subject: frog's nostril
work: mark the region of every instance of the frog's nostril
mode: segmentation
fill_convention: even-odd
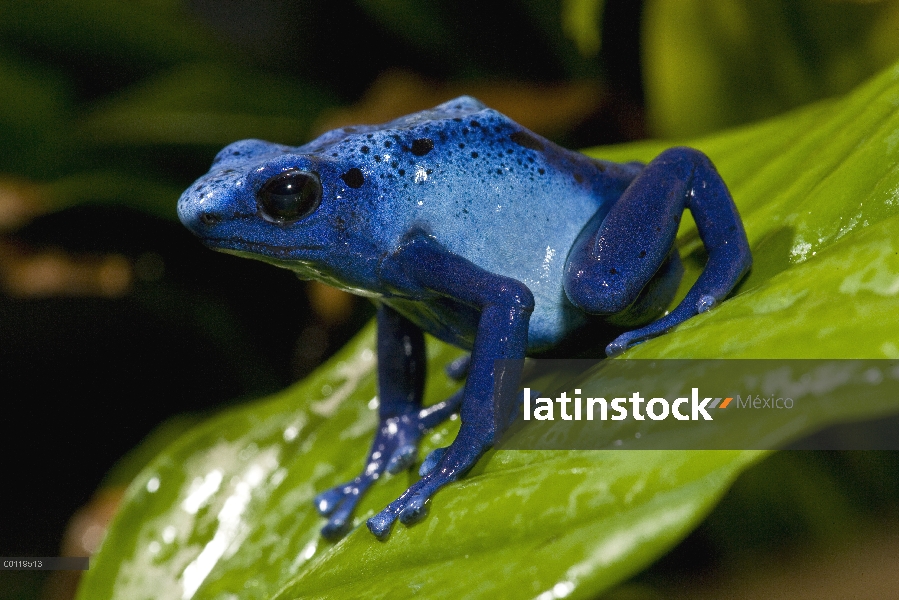
[[[199,219],[202,224],[208,227],[211,227],[216,225],[222,221],[222,217],[219,215],[212,212],[204,212],[200,214]]]

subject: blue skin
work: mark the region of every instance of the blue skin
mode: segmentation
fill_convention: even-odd
[[[461,410],[461,430],[451,446],[431,452],[420,467],[421,479],[367,523],[377,538],[386,538],[396,518],[409,525],[424,516],[426,502],[438,489],[463,476],[494,441],[497,431],[493,401],[494,361],[547,353],[580,331],[620,332],[605,349],[609,357],[658,335],[723,300],[750,268],[751,256],[744,228],[727,188],[706,155],[685,147],[668,149],[648,164],[618,164],[594,159],[552,144],[470,97],[463,97],[382,125],[333,130],[298,148],[249,139],[231,144],[218,154],[210,171],[183,193],[178,205],[180,220],[213,249],[269,262],[348,291],[373,298],[378,307],[379,428],[361,475],[316,497],[317,510],[329,518],[321,533],[334,539],[349,530],[359,498],[383,472],[397,473],[413,465],[422,433]],[[453,366],[454,374],[468,377],[463,390],[438,405],[422,408],[425,362],[423,331],[471,351],[470,363]],[[690,209],[709,255],[705,269],[678,307],[666,314],[683,272],[673,245],[683,209]]]

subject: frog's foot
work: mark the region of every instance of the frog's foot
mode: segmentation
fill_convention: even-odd
[[[398,498],[377,514],[367,521],[368,528],[377,537],[382,540],[388,536],[394,522],[398,519],[406,525],[411,525],[425,516],[427,503],[433,494],[443,486],[459,479],[472,467],[487,448],[489,444],[479,443],[474,436],[466,435],[463,429],[451,446],[433,451],[422,466],[421,472],[427,471],[420,480],[411,486]]]
[[[430,452],[420,466],[419,471],[419,476],[424,477],[431,473],[437,466],[443,458],[450,447],[437,448]],[[517,410],[511,412],[508,423],[506,425],[507,428],[517,418],[524,403],[524,392],[522,391],[517,398]],[[539,390],[532,390],[533,397],[538,397],[542,395]]]
[[[636,345],[665,333],[689,317],[711,310],[722,300],[726,294],[720,292],[718,298],[711,294],[701,295],[694,306],[682,305],[664,317],[646,326],[620,335],[607,346],[605,350],[607,357],[614,357]]]
[[[463,394],[461,389],[457,394],[442,402],[410,414],[384,419],[381,423],[362,473],[353,479],[319,494],[314,499],[316,509],[323,516],[328,517],[328,521],[321,531],[324,538],[335,539],[345,534],[352,527],[352,515],[364,493],[385,472],[395,474],[408,469],[416,460],[418,443],[424,432],[445,420],[459,408]]]
[[[365,473],[351,481],[323,492],[316,496],[314,501],[319,514],[329,517],[328,521],[321,531],[321,535],[328,539],[338,539],[348,532],[352,524],[352,514],[360,498],[376,478]]]

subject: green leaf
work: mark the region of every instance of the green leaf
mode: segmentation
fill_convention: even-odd
[[[574,41],[580,53],[585,56],[593,56],[598,53],[601,43],[601,18],[604,7],[604,0],[563,0],[562,7],[562,22],[566,35]]]
[[[714,0],[648,1],[645,6],[642,36],[648,118],[653,131],[660,136],[692,136],[776,115],[788,110],[819,99],[847,93],[865,79],[899,58],[899,2],[892,0],[874,2],[805,0],[735,0],[724,2]]]
[[[397,526],[387,541],[379,542],[364,528],[364,520],[402,492],[416,478],[411,472],[381,479],[361,503],[355,530],[335,545],[318,537],[322,522],[311,506],[315,493],[353,476],[360,468],[376,422],[373,332],[371,327],[309,379],[276,396],[227,411],[180,438],[138,475],[80,590],[80,598],[379,598],[417,596],[429,598],[591,598],[644,568],[684,537],[707,513],[741,471],[765,454],[758,452],[534,452],[490,451],[467,477],[436,494],[426,520],[412,527]],[[691,142],[711,156],[732,188],[754,251],[755,267],[734,298],[626,354],[630,357],[897,357],[897,297],[899,287],[899,125],[899,66],[894,66],[841,101],[817,105],[773,121]],[[440,368],[459,352],[429,339],[430,376],[425,395],[433,403],[455,390]],[[686,219],[677,241],[688,268],[684,288],[696,275],[704,258],[693,226]],[[648,160],[667,145],[654,142],[590,151],[615,160]],[[447,443],[459,428],[452,420],[427,436],[420,454]],[[807,433],[827,422],[823,415],[810,416]]]

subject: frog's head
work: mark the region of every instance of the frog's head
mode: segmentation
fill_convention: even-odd
[[[340,162],[321,152],[308,152],[306,147],[294,148],[257,140],[245,140],[228,145],[217,155],[209,172],[184,192],[178,203],[179,219],[208,246],[216,250],[258,259],[292,269],[302,276],[351,284],[355,274],[364,279],[365,273],[345,273],[346,265],[354,265],[353,270],[360,270],[360,256],[371,257],[372,251],[358,246],[367,244],[367,236],[357,235],[347,227],[347,188],[359,187],[360,169],[346,171]]]

